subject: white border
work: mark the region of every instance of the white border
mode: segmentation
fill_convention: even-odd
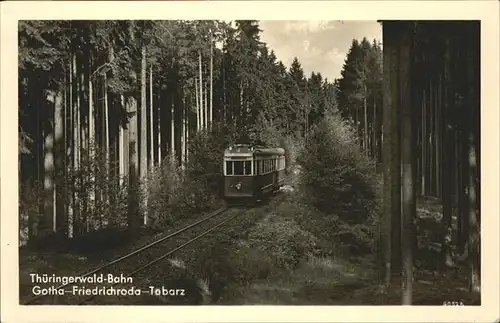
[[[159,2],[155,1],[121,2],[44,2],[13,1],[0,3],[1,39],[1,115],[1,174],[1,304],[2,322],[57,322],[80,321],[90,322],[123,321],[152,321],[257,322],[272,321],[301,322],[353,321],[416,322],[434,321],[475,322],[492,322],[499,319],[499,217],[498,213],[499,181],[499,63],[499,6],[497,1],[331,1],[245,1],[211,2],[201,1]],[[481,42],[482,104],[481,123],[482,165],[482,307],[436,307],[340,306],[261,306],[137,307],[128,306],[106,307],[22,306],[18,305],[18,236],[17,113],[18,84],[17,77],[17,21],[27,19],[219,19],[223,20],[244,19],[275,20],[369,20],[398,19],[480,19],[482,34]]]

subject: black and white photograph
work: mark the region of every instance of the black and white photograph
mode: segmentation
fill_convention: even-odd
[[[18,306],[84,305],[171,306],[283,305],[372,306],[377,305],[484,306],[484,257],[482,184],[488,152],[482,131],[485,107],[482,96],[482,21],[478,19],[386,19],[382,16],[367,20],[198,19],[93,19],[19,19],[17,23],[17,204]],[[498,214],[498,204],[488,213]],[[1,192],[10,188],[4,181]],[[1,214],[14,220],[15,214]]]

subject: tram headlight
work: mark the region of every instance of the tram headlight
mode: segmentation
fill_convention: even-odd
[[[238,191],[241,189],[242,184],[241,183],[237,183],[235,186]]]

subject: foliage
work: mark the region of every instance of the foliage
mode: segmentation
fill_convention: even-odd
[[[353,39],[350,49],[346,56],[344,64],[341,71],[341,76],[336,82],[337,91],[336,98],[341,116],[345,119],[353,122],[354,128],[359,139],[358,144],[364,148],[366,153],[376,158],[381,161],[381,129],[382,121],[381,117],[382,97],[382,52],[380,44],[375,40],[371,44],[365,37],[360,41]]]
[[[289,69],[260,38],[259,22],[252,20],[237,21],[233,24],[214,20],[192,21],[24,21],[19,23],[19,143],[21,162],[20,181],[26,185],[45,178],[55,184],[56,197],[40,189],[40,210],[28,199],[21,199],[22,209],[37,209],[36,214],[50,222],[53,217],[49,205],[57,205],[57,219],[69,222],[56,224],[59,232],[74,229],[74,236],[109,226],[125,227],[125,215],[129,213],[128,226],[147,209],[154,227],[164,227],[177,217],[206,210],[218,205],[221,191],[221,157],[223,151],[234,138],[244,135],[286,148],[288,166],[294,163],[295,157],[309,131],[328,111],[336,111],[335,86],[318,73],[306,76],[297,57]],[[129,173],[130,158],[119,154],[128,150],[125,134],[141,134],[141,140],[137,144],[139,164],[148,163],[149,180],[140,184],[135,177],[119,178]],[[138,99],[144,92],[141,77],[141,54],[144,49],[146,56],[147,75],[152,72],[152,95],[147,95],[148,138],[144,141],[141,126],[130,122],[143,114]],[[163,156],[175,150],[175,155],[164,160],[161,167],[151,167],[149,145],[156,146],[159,141],[161,137],[161,151]],[[213,107],[213,114],[203,128],[197,122],[200,112],[199,92],[204,92],[204,108]],[[43,163],[50,150],[54,164]],[[45,148],[53,137],[55,145],[53,151]],[[181,148],[181,138],[185,139],[188,154]],[[141,156],[144,144],[148,145],[147,156]],[[76,155],[82,156],[76,166],[73,159]],[[140,209],[136,209],[135,196],[139,197]],[[57,139],[54,132],[62,127]]]
[[[293,219],[283,217],[279,215],[271,213],[254,227],[248,236],[249,246],[258,250],[264,254],[270,255],[277,266],[283,268],[293,268],[298,264],[300,260],[306,257],[312,250],[315,244],[315,237],[308,232],[303,230]]]
[[[304,183],[309,196],[313,204],[324,213],[337,215],[339,219],[348,223],[363,223],[372,217],[377,207],[377,179],[373,163],[368,157],[364,156],[360,148],[356,145],[355,136],[351,126],[336,113],[325,118],[313,131],[310,142],[304,149],[298,159],[298,163],[302,166],[305,172]]]
[[[210,131],[199,132],[192,140],[189,150],[189,161],[184,165],[179,165],[176,159],[169,155],[159,167],[155,167],[150,174],[147,186],[148,212],[151,219],[150,225],[157,228],[166,227],[179,218],[188,217],[213,208],[220,204],[219,195],[222,175],[221,166],[221,157],[225,148],[229,145],[227,132],[227,128],[219,125],[214,125]]]
[[[186,205],[181,203],[186,201],[185,192],[182,188],[184,184],[182,172],[175,159],[169,156],[163,160],[160,166],[156,166],[150,172],[147,183],[147,195],[143,198],[147,198],[147,209],[150,221],[149,225],[154,228],[158,227],[163,228],[168,226],[174,222],[177,218],[182,217],[179,211],[186,211]]]
[[[115,163],[110,163],[108,167],[104,161],[107,157],[103,150],[95,148],[95,145],[90,145],[88,149],[82,150],[82,158],[79,168],[69,170],[65,178],[59,178],[60,185],[64,185],[64,196],[57,198],[62,198],[73,211],[74,216],[72,221],[75,228],[74,235],[109,226],[112,227],[122,227],[126,226],[126,216],[128,192],[126,178],[118,179],[112,175],[117,172],[118,165]],[[73,198],[71,192],[75,194]]]
[[[233,141],[228,127],[222,124],[214,124],[210,130],[198,132],[191,142],[189,149],[189,160],[186,166],[186,175],[189,180],[196,183],[201,195],[204,191],[210,195],[217,196],[221,191],[222,165],[221,159],[224,151]]]

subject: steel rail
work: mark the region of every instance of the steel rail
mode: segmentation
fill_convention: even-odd
[[[185,231],[202,223],[224,212],[229,208],[226,207],[222,207],[214,211],[204,218],[187,226],[159,239],[145,245],[135,250],[97,268],[86,273],[82,274],[76,276],[83,278],[98,272],[117,263],[118,263],[154,246]],[[51,295],[38,295],[23,303],[25,304],[29,304],[41,298],[46,297]],[[66,287],[66,286],[75,284],[77,282],[69,282],[58,286],[54,288],[57,290]]]
[[[115,259],[93,270],[76,276],[83,278],[98,272],[113,265],[140,253],[168,239],[178,235],[193,227],[197,226],[226,211],[229,209],[226,205],[212,212],[206,217],[187,226],[141,247],[129,253]],[[158,262],[207,234],[239,215],[237,214],[232,216],[206,231],[163,255],[131,272],[128,276],[132,276]],[[304,174],[291,174],[283,179],[287,182],[299,178]],[[37,300],[51,295],[38,295],[23,303],[25,304],[29,304]],[[66,287],[66,286],[75,284],[77,282],[69,282],[58,286],[54,289],[60,289]],[[89,300],[93,299],[96,295],[94,295],[80,303],[82,304]],[[236,205],[232,207],[237,207],[240,205]],[[117,283],[110,285],[113,286],[117,284]]]

